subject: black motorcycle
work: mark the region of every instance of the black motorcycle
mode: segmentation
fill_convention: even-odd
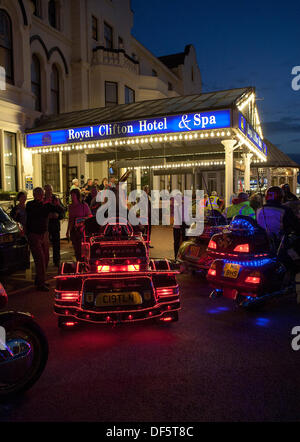
[[[48,357],[48,343],[47,339],[39,325],[35,322],[30,314],[18,312],[4,311],[0,313],[0,400],[23,392],[30,388],[40,377],[46,365]],[[0,310],[6,306],[8,300],[6,292],[0,282]]]
[[[282,241],[278,244],[274,243],[265,230],[260,227],[256,222],[250,218],[239,215],[234,218],[228,228],[211,237],[208,247],[208,253],[213,260],[207,275],[207,280],[214,289],[210,298],[216,298],[222,296],[236,301],[239,306],[247,308],[256,308],[272,298],[296,293],[295,275],[300,271],[299,259],[293,257],[294,252],[291,246],[295,244],[297,239],[288,235],[283,236]]]

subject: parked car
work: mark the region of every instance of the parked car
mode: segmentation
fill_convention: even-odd
[[[0,273],[5,274],[18,270],[28,268],[30,263],[30,257],[28,243],[23,229],[21,225],[15,221],[5,212],[0,205]]]

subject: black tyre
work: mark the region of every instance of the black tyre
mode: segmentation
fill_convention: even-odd
[[[16,395],[24,392],[37,382],[45,368],[48,357],[48,342],[44,333],[37,323],[30,318],[15,317],[0,321],[0,325],[5,328],[6,336],[6,349],[0,349],[0,399]]]

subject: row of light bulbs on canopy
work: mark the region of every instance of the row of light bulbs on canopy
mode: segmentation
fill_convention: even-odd
[[[199,139],[205,139],[223,137],[227,136],[228,137],[232,135],[231,131],[217,130],[198,133],[200,132],[193,132],[188,134],[166,135],[162,136],[140,137],[129,138],[129,139],[114,140],[103,142],[82,143],[78,144],[59,146],[53,146],[36,148],[31,150],[32,154],[43,153],[50,153],[74,151],[74,150],[78,151],[81,150],[99,148],[104,148],[116,146],[122,146],[138,144],[148,144],[166,142],[191,141]]]

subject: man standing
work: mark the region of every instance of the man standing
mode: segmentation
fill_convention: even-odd
[[[226,216],[228,220],[230,220],[236,216],[239,215],[248,216],[254,219],[256,218],[255,212],[251,206],[250,203],[249,199],[249,195],[245,192],[240,192],[242,193],[239,193],[237,201],[233,201],[233,204],[226,209]]]
[[[64,219],[65,213],[65,209],[60,200],[57,196],[53,194],[53,189],[50,184],[46,184],[44,187],[45,194],[44,201],[45,204],[49,203],[56,207],[55,211],[50,212],[49,216],[48,231],[49,235],[49,239],[52,244],[53,252],[53,264],[58,268],[60,264],[60,220]]]
[[[48,229],[48,217],[51,212],[59,211],[58,205],[59,203],[57,199],[54,204],[46,203],[44,205],[44,192],[42,188],[38,187],[33,190],[34,200],[27,203],[26,208],[26,213],[27,217],[26,224],[26,228],[29,244],[34,261],[36,270],[35,285],[39,291],[47,292],[49,289],[46,284],[46,274],[49,258]]]

